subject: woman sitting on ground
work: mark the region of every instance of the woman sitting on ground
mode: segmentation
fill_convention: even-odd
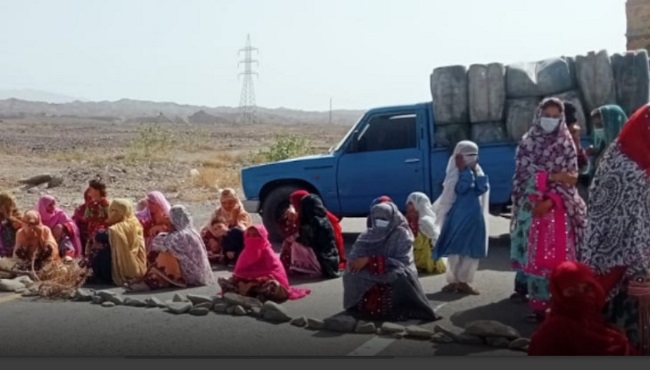
[[[317,195],[311,194],[302,198],[298,212],[300,225],[297,237],[290,247],[291,262],[290,267],[291,272],[311,277],[335,278],[340,276],[340,262],[334,229],[327,215],[327,211]]]
[[[343,276],[344,296],[344,308],[351,313],[368,321],[403,321],[411,319],[419,319],[433,321],[440,319],[430,306],[419,282],[413,254],[413,246],[414,238],[404,217],[392,202],[376,204],[371,211],[371,227],[359,236],[352,248],[348,267]]]
[[[373,200],[371,204],[370,210],[372,213],[372,209],[375,205],[383,203],[392,202],[394,201],[389,197],[387,196],[382,196]],[[366,225],[368,229],[372,227],[372,221],[369,213],[366,219]]]
[[[301,226],[300,216],[301,200],[311,194],[305,190],[300,190],[293,192],[290,196],[290,206],[284,216],[283,223],[285,238],[281,252],[281,258],[286,269],[290,270],[291,260],[291,247],[298,237]],[[342,230],[339,219],[325,208],[321,200],[320,203],[325,211],[326,217],[330,223],[334,234],[334,239],[339,257],[339,270],[344,270],[346,265],[345,252],[345,248]]]
[[[73,214],[72,219],[75,223],[79,231],[80,241],[82,246],[82,250],[85,252],[86,245],[88,244],[87,226],[84,217],[87,205],[91,200],[89,193],[89,188],[84,193],[84,202],[76,207]]]
[[[22,228],[16,233],[16,242],[14,256],[17,260],[20,269],[31,271],[33,260],[33,270],[37,272],[47,265],[46,264],[61,260],[57,243],[49,227],[45,226],[41,221],[40,214],[36,211],[32,210],[25,213],[22,224]]]
[[[17,232],[22,226],[21,215],[17,208],[14,200],[8,193],[0,193],[0,258],[13,256]]]
[[[43,224],[51,229],[53,235],[58,244],[60,256],[67,260],[71,260],[77,256],[81,256],[83,252],[79,230],[75,222],[61,209],[57,207],[55,198],[49,195],[44,195],[40,197],[36,207],[40,215]]]
[[[218,281],[223,293],[232,292],[240,295],[254,297],[263,302],[268,300],[281,303],[287,300],[299,299],[309,294],[310,290],[290,288],[286,271],[268,239],[268,231],[261,225],[249,226],[245,233],[245,247],[238,260],[232,278],[219,278]]]
[[[93,272],[93,279],[98,283],[114,284],[118,286],[123,286],[130,281],[137,281],[142,279],[146,272],[146,256],[144,236],[141,223],[135,216],[131,202],[125,199],[116,199],[111,202],[109,209],[108,230],[98,232],[95,237],[97,246],[91,258],[91,265]]]
[[[441,274],[446,272],[446,266],[443,259],[433,259],[432,254],[440,233],[440,229],[437,223],[436,215],[433,210],[431,202],[427,195],[418,191],[410,195],[407,199],[407,205],[406,216],[411,230],[415,236],[414,247],[414,255],[416,268],[420,271],[429,274]]]
[[[131,290],[148,290],[170,288],[182,288],[207,285],[215,283],[204,244],[199,233],[194,227],[193,220],[187,208],[181,205],[170,208],[170,217],[174,230],[169,233],[161,233],[154,238],[151,251],[147,254],[148,270],[143,280],[139,282],[134,282],[127,287]]]
[[[107,195],[106,185],[100,180],[96,179],[89,182],[89,186],[86,191],[88,200],[83,207],[84,208],[84,212],[82,220],[85,227],[85,232],[87,239],[85,254],[88,255],[91,253],[95,238],[96,233],[103,230],[106,230],[107,225],[106,223],[108,216],[109,201]]]
[[[252,224],[252,220],[249,214],[245,211],[242,203],[234,189],[224,189],[220,195],[220,204],[219,208],[215,210],[208,224],[200,231],[205,244],[208,249],[208,255],[211,261],[219,261],[227,266],[237,261],[239,255],[244,247],[244,231]]]
[[[138,213],[137,215],[142,225],[144,231],[146,250],[150,252],[153,240],[158,234],[172,231],[172,226],[169,217],[171,206],[169,202],[161,192],[157,191],[152,191],[146,195],[147,205],[146,209]]]
[[[606,294],[589,267],[581,263],[568,261],[562,263],[555,268],[550,277],[551,304],[550,313],[532,336],[528,352],[528,356],[626,356],[635,355],[636,351],[622,331],[606,322],[602,313],[604,307],[606,303]]]

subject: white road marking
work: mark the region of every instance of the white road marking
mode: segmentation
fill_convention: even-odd
[[[378,336],[373,336],[371,339],[365,342],[357,348],[351,352],[346,355],[351,356],[370,357],[375,356],[380,353],[388,347],[398,339]],[[434,307],[434,311],[436,312],[447,304],[446,302],[438,305]]]

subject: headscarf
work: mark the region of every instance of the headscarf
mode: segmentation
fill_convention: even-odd
[[[390,283],[402,275],[406,274],[412,280],[417,282],[417,271],[414,261],[413,249],[414,237],[409,227],[406,219],[399,211],[396,205],[391,202],[386,202],[375,205],[372,209],[370,214],[372,226],[360,235],[354,244],[350,253],[350,259],[354,260],[365,257],[378,256],[384,257],[387,268],[387,274],[375,275],[365,269],[356,273],[344,272],[344,308],[348,309],[357,304],[366,292],[378,283]]]
[[[650,104],[642,107],[636,111],[622,129],[618,140],[622,152],[650,175]]]
[[[126,199],[114,199],[109,206],[109,224],[111,224],[108,229],[112,260],[112,277],[115,284],[121,287],[131,279],[142,279],[146,273],[146,260],[145,243],[142,226],[140,222],[136,217],[134,213],[132,203]]]
[[[389,197],[384,195],[375,199],[371,202],[371,206],[370,209],[372,212],[372,208],[376,205],[382,203],[389,202],[393,202],[393,200]],[[368,229],[372,226],[370,214],[367,218],[366,223]]]
[[[632,355],[633,350],[625,334],[606,323],[601,313],[606,301],[605,293],[592,272],[586,265],[575,262],[563,262],[554,269],[550,276],[549,285],[551,296],[551,312],[532,336],[528,352],[530,356],[620,356]],[[582,291],[583,286],[587,286],[591,290],[591,294]],[[574,294],[569,296],[564,294],[567,289]]]
[[[337,246],[335,230],[334,226],[328,217],[328,212],[325,208],[320,198],[314,194],[309,194],[301,199],[300,207],[298,212],[299,216],[299,236],[297,241],[305,246],[313,249],[321,266],[324,276],[329,277],[338,277],[340,268],[340,262],[341,256]]]
[[[579,252],[580,261],[586,263],[599,275],[605,275],[620,267],[625,267],[625,277],[609,293],[608,298],[612,298],[620,291],[624,280],[635,280],[638,274],[644,274],[650,262],[650,149],[648,145],[650,138],[650,120],[648,116],[650,105],[646,105],[633,114],[624,127],[619,137],[605,151],[594,177],[589,196],[590,200],[587,231]]]
[[[170,252],[179,262],[184,280],[191,286],[196,286],[214,284],[214,279],[211,267],[209,262],[205,245],[199,233],[194,226],[192,217],[186,207],[181,205],[175,205],[170,210],[170,220],[174,228],[174,232],[158,234],[153,240],[152,245],[152,250],[163,252]]]
[[[541,120],[543,116],[544,107],[551,103],[563,109],[564,105],[562,101],[556,98],[546,98],[539,104],[532,127],[523,137],[517,149],[515,159],[516,165],[512,190],[513,207],[512,212],[516,214],[518,208],[526,196],[525,187],[527,182],[535,178],[538,172],[545,172],[549,174],[565,171],[575,173],[579,173],[577,154],[577,149],[565,121],[563,112],[557,129],[548,134],[541,128]],[[556,192],[562,197],[576,238],[576,245],[581,243],[586,225],[586,204],[579,194],[576,187],[567,187],[562,184],[553,182],[549,184],[549,190]],[[513,217],[512,229],[514,229],[517,217]]]
[[[27,252],[28,258],[32,258],[35,252],[39,249],[49,246],[53,249],[51,260],[58,260],[60,259],[57,241],[55,240],[49,227],[43,225],[40,215],[37,211],[31,210],[26,212],[22,220],[25,226],[18,231],[16,235],[16,250],[21,249],[25,249]],[[33,231],[29,228],[30,224],[34,224],[35,228]]]
[[[259,233],[260,237],[251,237],[245,234],[244,241],[244,248],[236,263],[233,274],[236,277],[247,279],[256,279],[270,276],[289,292],[289,299],[294,300],[302,298],[311,293],[308,289],[298,289],[290,287],[286,271],[277,254],[274,252],[272,244],[268,241],[268,232],[263,225],[253,225],[248,229],[255,229]]]
[[[236,191],[230,188],[226,188],[221,191],[220,196],[220,206],[215,210],[208,223],[204,227],[204,229],[210,227],[214,221],[224,222],[229,228],[239,226],[245,229],[252,224],[252,218],[244,209],[244,207]],[[229,200],[234,200],[236,204],[232,210],[228,211],[223,208],[222,204]]]
[[[426,194],[419,192],[413,192],[407,199],[407,204],[412,203],[418,214],[418,231],[423,233],[428,238],[435,242],[438,238],[440,230],[436,223],[436,215],[430,200]]]
[[[60,208],[55,206],[53,213],[48,213],[48,207],[53,204],[56,204],[56,199],[50,195],[42,195],[39,199],[36,206],[41,218],[43,224],[51,229],[58,225],[62,225],[73,234],[69,236],[78,257],[82,254],[82,248],[79,229],[75,222]]]
[[[77,206],[75,210],[72,218],[75,222],[79,224],[84,222],[84,216],[86,209],[87,205],[93,200],[90,196],[90,188],[87,188],[84,193],[84,202],[78,206]]]
[[[620,106],[616,105],[605,105],[594,110],[591,114],[593,116],[597,114],[600,115],[604,131],[603,144],[594,142],[594,146],[598,149],[602,147],[608,147],[617,137],[628,118],[627,116]]]
[[[171,205],[164,195],[159,191],[153,191],[148,193],[146,197],[146,201],[154,203],[160,206],[164,216],[169,217],[169,213],[171,208]],[[153,216],[149,207],[137,213],[137,218],[144,222],[153,220]]]
[[[17,209],[16,204],[13,198],[7,193],[2,192],[0,195],[0,221],[13,218],[14,220],[18,220],[21,218],[18,210]]]
[[[325,209],[324,205],[323,206],[327,219],[329,220],[334,230],[335,240],[340,259],[340,269],[344,269],[346,265],[345,248],[345,244],[343,236],[342,228],[340,224],[340,220],[332,213]],[[300,218],[300,214],[301,202],[304,198],[310,195],[309,191],[303,190],[298,190],[291,193],[290,198],[290,203],[293,207],[298,213],[298,217]]]
[[[456,200],[456,195],[455,188],[459,178],[460,173],[456,163],[456,156],[460,154],[465,158],[467,167],[472,167],[477,159],[479,149],[477,144],[471,141],[461,141],[456,146],[448,162],[442,193],[434,203],[433,208],[436,218],[435,222],[437,230],[441,230],[445,223],[447,215]],[[489,218],[489,210],[490,190],[488,189],[479,199],[486,224],[486,231]],[[477,176],[485,176],[481,166],[477,164],[476,166]],[[486,232],[486,248],[489,240],[489,236]]]

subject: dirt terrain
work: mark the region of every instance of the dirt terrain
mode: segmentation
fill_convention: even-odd
[[[41,192],[54,195],[64,209],[71,211],[83,200],[83,192],[89,180],[99,176],[107,183],[111,198],[123,197],[137,200],[152,190],[159,190],[166,194],[171,203],[183,203],[196,212],[202,213],[214,208],[218,189],[225,187],[240,188],[239,170],[244,166],[267,161],[274,156],[263,152],[283,145],[281,138],[295,138],[299,145],[292,150],[296,154],[324,153],[343,137],[349,126],[335,125],[330,126],[309,124],[280,126],[260,124],[254,126],[230,125],[217,125],[110,123],[88,119],[40,117],[36,118],[0,121],[0,190],[12,193],[21,210],[33,208]],[[18,181],[41,174],[49,174],[62,177],[64,181],[60,186],[49,189],[44,185],[38,188],[25,189]]]

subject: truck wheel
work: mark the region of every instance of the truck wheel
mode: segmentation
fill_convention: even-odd
[[[284,213],[289,208],[289,196],[295,191],[300,189],[292,186],[284,186],[273,190],[265,199],[262,206],[262,219],[265,227],[269,233],[270,242],[282,242],[284,237],[279,222]]]

